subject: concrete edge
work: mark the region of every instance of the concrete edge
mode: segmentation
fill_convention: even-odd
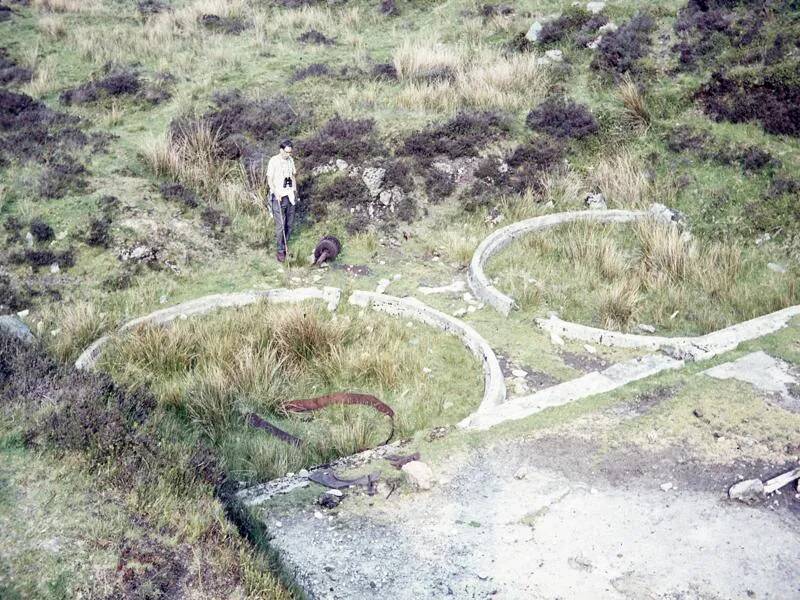
[[[462,321],[437,310],[412,297],[401,298],[367,291],[354,291],[349,298],[349,304],[372,309],[395,316],[409,317],[457,336],[481,362],[484,372],[484,395],[479,407],[473,414],[481,413],[501,404],[506,400],[506,389],[504,377],[496,355],[486,340],[473,328]]]
[[[217,309],[246,306],[263,299],[273,303],[296,303],[314,299],[325,300],[328,311],[334,312],[340,303],[341,293],[339,288],[327,287],[321,288],[307,287],[305,288],[278,288],[267,290],[256,290],[208,295],[152,312],[147,315],[130,320],[117,329],[117,334],[126,331],[144,323],[167,324],[176,319],[210,312]],[[76,368],[80,370],[93,369],[106,343],[111,339],[112,335],[104,335],[87,347],[74,363]]]
[[[613,222],[628,222],[654,215],[653,211],[603,210],[586,210],[551,214],[519,221],[497,230],[485,238],[475,251],[470,263],[467,279],[473,294],[481,301],[490,305],[506,317],[516,305],[514,299],[500,291],[491,284],[484,270],[489,259],[519,237],[532,232],[546,230],[560,225],[578,221]]]

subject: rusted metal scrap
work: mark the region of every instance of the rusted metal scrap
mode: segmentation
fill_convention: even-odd
[[[273,425],[255,413],[249,413],[246,418],[248,424],[253,427],[264,430],[281,440],[287,443],[298,447],[302,445],[303,441],[299,438]]]
[[[394,418],[395,414],[392,408],[372,395],[346,392],[339,392],[310,399],[295,400],[282,404],[283,409],[289,412],[305,412],[318,410],[333,405],[360,405],[369,406],[381,413],[387,415],[390,419],[391,429],[388,437],[383,444],[387,443],[392,439],[394,432]]]
[[[415,452],[409,455],[387,455],[385,458],[393,467],[399,470],[406,464],[413,461],[420,460],[420,452]]]

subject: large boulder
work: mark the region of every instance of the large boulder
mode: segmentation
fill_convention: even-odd
[[[23,342],[30,343],[34,341],[34,337],[27,325],[14,315],[2,315],[0,318],[0,331],[8,335],[15,337]]]

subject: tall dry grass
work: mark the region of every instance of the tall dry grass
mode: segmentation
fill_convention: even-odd
[[[647,100],[644,92],[630,76],[626,74],[619,83],[616,90],[617,96],[624,108],[627,122],[642,131],[646,131],[649,127],[651,122],[651,115],[647,104]]]
[[[64,362],[73,362],[87,346],[106,332],[112,326],[112,320],[109,314],[99,309],[95,304],[88,302],[81,302],[64,306],[55,312],[52,318],[55,334],[48,340],[50,349],[58,359]]]
[[[590,187],[597,189],[603,194],[610,208],[640,209],[645,207],[650,203],[652,195],[652,185],[647,176],[643,162],[627,151],[622,152],[600,160],[592,166],[588,176]]]

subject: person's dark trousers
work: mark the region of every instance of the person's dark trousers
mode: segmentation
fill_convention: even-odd
[[[277,248],[278,253],[286,253],[286,243],[290,236],[295,213],[295,206],[289,200],[288,196],[283,196],[279,201],[273,193],[270,201],[275,224],[275,229]]]

